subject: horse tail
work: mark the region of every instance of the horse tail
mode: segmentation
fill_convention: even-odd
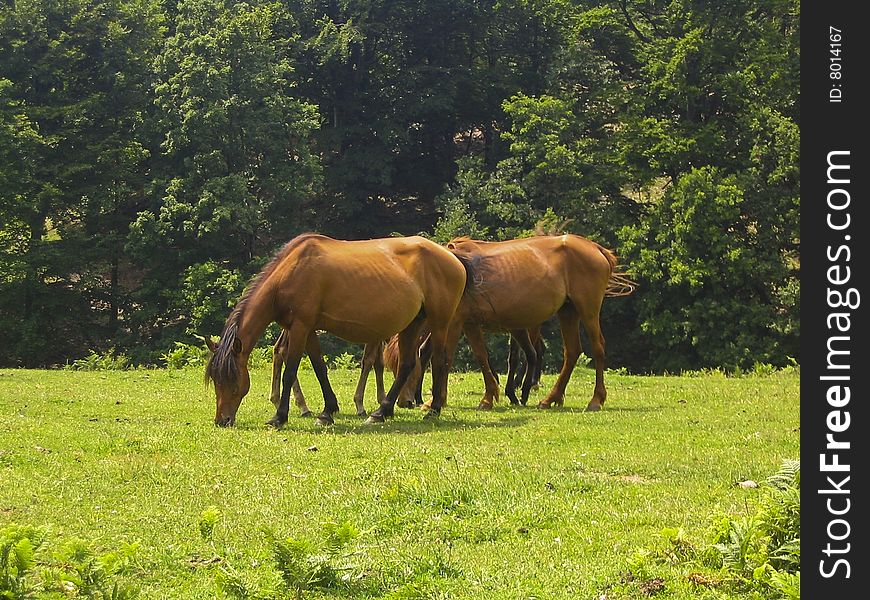
[[[455,252],[451,252],[460,262],[464,268],[466,273],[466,277],[464,293],[475,292],[482,282],[479,271],[479,265],[480,259],[475,257],[459,254]]]
[[[385,365],[391,370],[394,375],[398,373],[399,365],[398,334],[395,334],[384,344],[383,357]]]
[[[232,321],[227,323],[221,335],[219,343],[207,361],[204,378],[206,386],[210,381],[217,385],[225,385],[234,386],[238,383],[239,374],[236,360],[233,355],[233,350],[238,340],[238,322]]]
[[[611,271],[605,291],[605,297],[621,297],[630,295],[639,287],[638,283],[628,278],[627,274],[624,272],[617,271],[618,265],[617,264],[618,260],[614,252],[600,245],[596,244],[599,251],[608,262]]]

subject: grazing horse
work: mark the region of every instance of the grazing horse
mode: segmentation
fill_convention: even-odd
[[[615,271],[617,259],[611,251],[583,237],[567,234],[556,236],[538,236],[499,242],[487,242],[458,237],[447,244],[447,248],[457,256],[471,263],[475,278],[474,285],[464,297],[457,316],[469,342],[482,367],[487,392],[479,408],[490,409],[498,393],[498,383],[489,365],[482,333],[483,328],[496,328],[510,331],[517,339],[528,358],[527,374],[536,368],[538,361],[527,330],[537,327],[554,314],[558,314],[564,347],[564,362],[558,378],[547,398],[539,403],[539,409],[562,404],[568,381],[581,352],[580,325],[587,331],[595,364],[596,376],[594,393],[585,410],[599,411],[606,399],[604,380],[604,338],[601,332],[599,314],[605,296],[629,295],[637,285]],[[522,392],[525,401],[531,386],[531,377],[525,377]]]
[[[470,266],[441,246],[420,236],[352,241],[343,241],[312,233],[299,235],[284,246],[253,280],[225,322],[219,345],[207,340],[212,353],[204,375],[214,383],[216,398],[215,425],[233,426],[239,406],[250,387],[247,358],[269,324],[276,321],[288,334],[286,366],[283,378],[284,388],[292,388],[303,353],[307,352],[324,393],[324,409],[316,421],[323,425],[332,424],[339,405],[329,383],[316,330],[325,330],[353,343],[376,344],[397,333],[402,366],[391,388],[367,422],[382,422],[393,414],[396,399],[415,363],[417,334],[424,323],[431,332],[433,381],[433,404],[426,417],[437,416],[446,398],[448,368],[448,332],[468,282]],[[275,416],[267,423],[278,428],[287,422],[289,411],[289,391],[282,395]]]
[[[384,368],[383,358],[381,353],[385,343],[369,344],[365,346],[361,373],[354,396],[354,401],[358,416],[367,416],[363,403],[367,379],[370,372],[374,369],[376,380],[378,403],[382,402],[385,397],[384,382],[383,378]],[[283,329],[273,347],[273,360],[272,383],[270,399],[277,410],[281,401],[281,395],[282,369],[286,363],[289,353],[289,336]],[[300,410],[301,416],[308,416],[312,414],[306,402],[297,378],[293,384],[292,388],[295,404]],[[286,387],[283,393],[287,393]]]

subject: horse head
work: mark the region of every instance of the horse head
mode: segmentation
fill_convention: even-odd
[[[227,328],[219,343],[215,344],[210,338],[206,338],[207,345],[212,354],[206,367],[206,381],[211,380],[214,384],[216,396],[216,413],[214,421],[216,426],[225,427],[234,425],[236,415],[243,398],[250,389],[250,379],[247,364],[248,355],[244,353],[240,340],[236,337],[233,329]]]

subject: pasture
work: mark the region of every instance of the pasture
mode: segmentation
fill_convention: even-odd
[[[98,552],[110,552],[130,543],[136,548],[123,575],[148,599],[212,599],[235,594],[266,597],[281,586],[270,539],[309,539],[316,548],[330,523],[344,524],[358,533],[335,560],[339,576],[331,587],[297,594],[306,598],[336,598],[615,599],[654,595],[669,598],[730,598],[723,590],[692,582],[679,564],[649,564],[644,570],[651,581],[661,577],[663,588],[644,592],[643,582],[625,583],[644,552],[661,546],[663,528],[682,528],[688,542],[701,544],[715,516],[747,514],[760,491],[735,485],[742,480],[762,481],[787,459],[799,457],[799,375],[792,371],[738,378],[720,375],[646,377],[607,372],[608,400],[601,413],[582,413],[593,386],[595,371],[579,366],[570,382],[564,408],[534,409],[556,378],[547,374],[526,407],[510,407],[503,398],[491,412],[476,411],[484,388],[480,372],[450,374],[448,402],[439,420],[423,421],[418,410],[399,409],[385,425],[363,425],[351,402],[358,369],[329,372],[341,406],[334,427],[323,428],[292,413],[285,428],[274,431],[263,424],[275,412],[268,399],[270,374],[265,368],[251,370],[252,388],[239,409],[235,428],[214,427],[214,391],[203,387],[201,370],[65,371],[0,370],[0,529],[14,524],[46,527],[49,541],[82,537]],[[313,410],[323,405],[313,371],[302,370],[299,377]],[[365,406],[374,409],[374,382],[370,380]],[[321,560],[314,548],[307,558]]]

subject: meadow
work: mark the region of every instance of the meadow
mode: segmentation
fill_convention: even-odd
[[[584,414],[595,372],[579,367],[571,379],[564,407],[543,411],[533,407],[555,380],[548,374],[526,407],[512,407],[503,400],[489,413],[475,410],[483,388],[480,373],[451,373],[447,406],[438,421],[422,421],[420,411],[399,408],[386,425],[366,426],[353,413],[352,395],[359,370],[335,369],[330,374],[342,408],[333,427],[323,428],[293,414],[283,430],[267,429],[269,372],[262,368],[252,371],[252,389],[241,405],[234,429],[215,428],[213,391],[204,387],[200,369],[105,371],[0,370],[0,528],[37,527],[43,540],[32,569],[63,570],[71,542],[105,567],[135,595],[148,599],[265,598],[450,598],[503,599],[738,598],[710,572],[666,558],[682,546],[702,548],[718,517],[751,514],[765,487],[742,487],[738,482],[761,482],[799,454],[799,370],[730,378],[717,372],[686,376],[636,376],[608,372],[608,400],[602,412]],[[323,405],[313,371],[302,370],[299,378],[313,408]],[[370,381],[365,406],[374,409],[374,382]],[[70,596],[84,584],[65,584]]]

